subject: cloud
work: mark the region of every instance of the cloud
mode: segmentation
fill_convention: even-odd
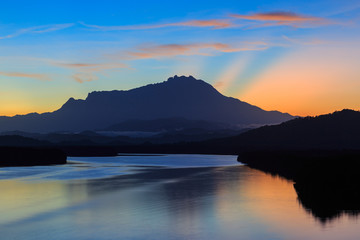
[[[158,59],[179,56],[201,55],[210,56],[217,52],[229,53],[232,52],[247,51],[262,50],[268,47],[266,43],[262,42],[243,42],[241,47],[235,47],[231,45],[222,43],[203,43],[181,44],[144,45],[132,49],[134,50],[124,51],[119,54],[115,54],[107,55],[107,59],[113,59],[112,62],[98,63],[78,62],[72,63],[49,60],[48,62],[53,65],[64,68],[72,69],[75,71],[71,76],[75,81],[81,83],[93,81],[99,79],[98,74],[104,74],[104,70],[130,68],[127,64],[114,61],[124,61],[144,59]]]
[[[194,43],[192,44],[174,44],[154,45],[150,46],[140,47],[135,51],[128,51],[127,54],[130,58],[135,59],[144,59],[161,58],[172,57],[181,55],[185,56],[196,55],[202,55],[207,56],[212,55],[213,52],[222,52],[227,53],[245,51],[265,50],[267,46],[264,42],[260,46],[252,44],[247,43],[244,47],[234,47],[230,45],[222,43]]]
[[[328,19],[312,16],[303,15],[292,12],[280,11],[273,11],[271,12],[257,13],[248,15],[234,14],[230,14],[227,18],[202,20],[193,20],[165,23],[155,24],[133,25],[107,26],[93,25],[80,22],[79,23],[86,27],[93,29],[104,31],[138,30],[156,29],[170,27],[186,27],[209,28],[215,29],[236,28],[240,28],[246,29],[251,28],[273,26],[286,25],[296,27],[311,27],[333,23],[333,22]],[[255,22],[262,22],[249,25],[244,23],[239,24],[239,19],[244,20],[249,20]]]
[[[246,15],[232,14],[231,16],[233,17],[250,20],[267,21],[290,21],[292,22],[297,21],[314,21],[321,20],[321,18],[314,17],[310,16],[299,15],[295,13],[291,12],[286,12],[279,11],[275,12],[259,13],[251,15]]]
[[[261,27],[281,25],[287,25],[295,27],[304,27],[304,24],[311,24],[312,26],[317,25],[321,25],[328,24],[330,21],[326,19],[318,17],[302,15],[295,13],[291,12],[279,11],[273,11],[275,12],[258,13],[250,15],[231,14],[230,16],[239,19],[250,20],[260,22],[266,22],[259,25],[255,25],[255,27]]]
[[[206,27],[216,29],[220,29],[232,27],[235,27],[236,25],[232,23],[229,19],[212,19],[208,20],[193,20],[185,21],[170,23],[155,24],[141,25],[119,26],[107,26],[91,25],[80,22],[80,24],[87,27],[99,30],[107,31],[124,30],[140,30],[153,29],[169,27]]]
[[[95,74],[102,71],[112,69],[127,68],[129,67],[125,64],[121,63],[72,63],[56,62],[52,62],[52,64],[58,66],[73,69],[77,72],[72,75],[72,78],[76,81],[80,83],[88,82],[96,80],[98,80],[98,76]]]
[[[79,83],[89,82],[91,81],[98,80],[98,78],[95,74],[91,73],[76,73],[72,75],[72,78]]]
[[[28,73],[14,72],[0,72],[0,75],[10,77],[14,77],[31,78],[36,79],[44,81],[50,81],[51,79],[48,75],[44,74],[32,74]]]
[[[52,64],[58,66],[62,67],[76,69],[83,72],[95,72],[110,69],[124,68],[128,68],[129,67],[125,64],[121,63],[67,63],[59,62],[55,62]]]
[[[57,65],[70,68],[81,68],[96,67],[100,65],[100,64],[83,63],[54,63]]]
[[[68,28],[73,26],[75,24],[71,23],[69,24],[60,24],[48,25],[38,26],[22,29],[19,30],[11,34],[3,36],[0,36],[0,40],[3,39],[7,39],[16,37],[21,35],[34,33],[37,34],[52,32]]]

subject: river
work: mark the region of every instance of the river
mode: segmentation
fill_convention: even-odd
[[[49,239],[152,239],[156,240],[187,239],[267,239],[302,239],[358,239],[360,235],[360,223],[356,216],[344,215],[325,221],[316,217],[299,203],[292,182],[257,171],[237,163],[236,156],[192,155],[125,155],[114,157],[69,157],[69,164],[58,166],[14,167],[0,168],[0,239],[32,239],[36,240]]]

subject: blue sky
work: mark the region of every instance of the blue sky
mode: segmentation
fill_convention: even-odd
[[[128,89],[151,83],[163,81],[173,75],[192,75],[213,84],[223,94],[238,98],[268,110],[278,110],[298,115],[319,114],[343,108],[359,108],[360,102],[358,95],[360,88],[359,69],[359,40],[360,1],[183,1],[179,2],[161,1],[131,1],[3,1],[0,11],[0,99],[0,116],[57,110],[69,97],[85,98],[88,92],[99,90]]]

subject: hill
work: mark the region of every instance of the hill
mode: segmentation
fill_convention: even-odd
[[[360,149],[360,112],[347,109],[333,113],[314,117],[297,118],[277,125],[269,126],[265,126],[251,130],[234,137],[218,139],[211,142],[215,144],[226,145],[230,145],[239,149],[246,149],[250,148],[261,149],[343,149]]]

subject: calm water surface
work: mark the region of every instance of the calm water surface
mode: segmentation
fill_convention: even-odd
[[[251,169],[236,162],[236,156],[182,155],[134,156],[70,158],[70,164],[62,166],[6,168],[0,168],[0,239],[157,239],[253,239],[360,239],[360,223],[356,217],[342,216],[326,223],[320,222],[300,205],[291,182]]]

